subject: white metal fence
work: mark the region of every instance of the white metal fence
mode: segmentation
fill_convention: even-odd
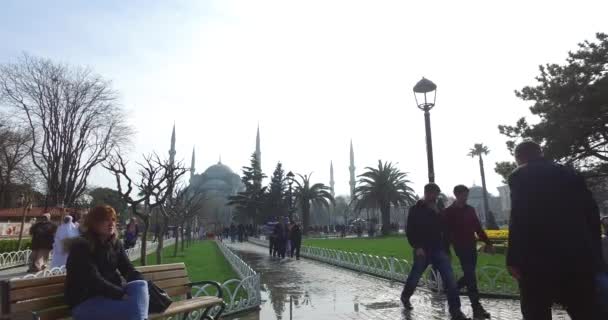
[[[346,268],[365,273],[404,283],[411,269],[411,263],[404,259],[372,255],[361,253],[314,247],[303,246],[301,249],[301,256],[311,259]],[[510,276],[504,268],[489,266],[485,266],[477,269],[478,285],[480,292],[486,295],[498,297],[517,297],[519,294],[518,288],[515,282],[511,280]],[[428,268],[421,280],[419,285],[424,286],[432,290],[443,290],[443,286],[440,275],[436,273],[432,268]],[[253,238],[249,238],[249,242],[264,246],[268,246],[268,241]],[[457,278],[462,275],[462,271],[456,268],[454,272]]]
[[[47,269],[20,277],[15,277],[11,279],[21,279],[36,278],[45,277],[64,274],[66,273],[65,266],[55,267],[56,268]],[[141,249],[142,243],[138,241],[135,246],[126,250],[127,255],[131,261],[139,259],[141,255]],[[27,252],[27,257],[19,264],[12,265],[14,267],[21,266],[27,264],[31,250],[22,250],[24,251],[8,252],[11,253],[16,253]],[[148,254],[153,252],[157,248],[158,242],[147,242],[147,249]],[[169,238],[164,240],[163,244],[163,248],[165,248],[174,244],[175,244],[175,238]]]
[[[227,306],[224,314],[227,315],[241,312],[252,309],[258,308],[261,303],[261,288],[260,275],[254,270],[227,246],[227,245],[220,241],[215,241],[218,247],[228,262],[241,279],[231,279],[226,281],[221,285],[225,292],[224,299]],[[210,286],[203,286],[196,295],[209,295],[205,290]]]

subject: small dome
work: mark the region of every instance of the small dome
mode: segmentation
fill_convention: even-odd
[[[234,175],[235,173],[227,166],[223,164],[219,163],[218,164],[210,166],[203,174],[204,175],[209,179],[225,179],[226,177],[230,177]]]

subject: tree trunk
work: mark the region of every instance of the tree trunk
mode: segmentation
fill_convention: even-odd
[[[141,243],[142,243],[141,248],[141,255],[140,259],[141,261],[141,265],[143,266],[147,265],[147,238],[149,226],[149,217],[147,216],[143,216],[145,217],[141,217],[144,223],[144,224]]]
[[[480,153],[479,160],[480,170],[482,182],[483,196],[485,220],[485,225],[486,229],[494,230],[498,229],[496,222],[492,213],[489,208],[489,203],[487,190],[485,176],[485,171],[484,167],[483,158]]]
[[[308,234],[310,221],[310,203],[309,203],[306,201],[302,203],[302,209],[303,229],[303,234],[306,235]]]
[[[22,242],[24,229],[24,226],[26,218],[26,214],[28,210],[26,205],[23,209],[21,223],[19,236],[18,241],[18,246],[17,250],[20,251],[22,246]]]
[[[176,228],[174,232],[175,237],[175,241],[174,252],[173,257],[177,257],[178,250],[179,246],[179,230],[177,225],[174,227]],[[182,240],[183,242],[183,239]]]
[[[184,226],[184,224],[182,224],[181,229],[181,236],[182,240],[181,245],[181,250],[183,253],[184,249],[185,241],[184,241],[186,238],[186,234]]]
[[[382,227],[381,232],[383,236],[389,235],[390,233],[390,204],[382,204],[380,209],[381,211]]]
[[[158,245],[157,243],[156,255],[156,259],[158,265],[162,264],[162,253],[164,245],[164,236],[166,227],[168,222],[168,218],[163,216],[162,223],[160,223],[159,233],[157,237]],[[159,223],[157,218],[157,224]]]

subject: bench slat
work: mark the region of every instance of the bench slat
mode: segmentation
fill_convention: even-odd
[[[175,278],[186,277],[188,272],[184,269],[179,269],[181,270],[163,271],[143,274],[143,276],[146,280],[150,280],[155,282],[157,281],[170,279]]]
[[[136,267],[136,270],[142,273],[147,273],[163,271],[174,270],[182,269],[186,269],[186,267],[184,263],[175,263],[171,264],[155,265],[146,266],[142,266]]]
[[[10,302],[15,302],[25,300],[40,298],[48,296],[52,296],[64,293],[64,283],[57,283],[57,284],[35,287],[28,287],[23,289],[11,290],[10,297]]]
[[[20,289],[30,287],[35,287],[60,283],[65,283],[65,275],[55,275],[57,276],[52,276],[40,278],[21,279],[15,280],[10,280],[10,286],[11,290]]]
[[[191,292],[191,288],[190,288],[186,286],[178,286],[180,287],[175,287],[164,289],[167,294],[171,297],[180,297],[187,294],[187,293]]]
[[[36,310],[40,310],[53,307],[58,306],[65,304],[64,295],[57,295],[55,296],[47,297],[39,299],[32,300],[16,303],[11,304],[11,311],[14,312],[29,311]]]
[[[193,311],[199,309],[211,307],[216,305],[220,305],[223,301],[222,299],[215,297],[205,296],[207,297],[199,297],[191,299],[173,302],[170,306],[164,313],[160,314],[153,314],[149,315],[149,319],[157,319],[181,313],[188,311]]]
[[[164,290],[167,288],[183,286],[185,286],[190,283],[190,281],[188,277],[183,277],[181,278],[177,278],[159,281],[157,281],[153,282],[159,287]]]

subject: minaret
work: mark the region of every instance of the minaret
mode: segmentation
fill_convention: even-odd
[[[176,150],[175,149],[176,138],[175,127],[175,122],[174,124],[171,139],[171,148],[169,151],[169,156],[170,156],[169,160],[171,165],[174,165],[175,161]]]
[[[334,174],[333,161],[331,161],[330,164],[330,190],[332,197],[335,196],[335,191],[334,187],[335,185]]]
[[[355,172],[354,153],[353,144],[351,138],[350,147],[350,167],[349,165],[350,176],[351,200],[355,199],[354,198],[356,182],[355,179]]]
[[[190,171],[190,179],[191,181],[195,173],[195,147],[193,147],[192,154],[191,164]]]
[[[260,169],[260,171],[262,166],[261,159],[261,148],[260,137],[260,133],[259,124],[258,124],[256,140],[256,149],[255,153],[258,163]]]

